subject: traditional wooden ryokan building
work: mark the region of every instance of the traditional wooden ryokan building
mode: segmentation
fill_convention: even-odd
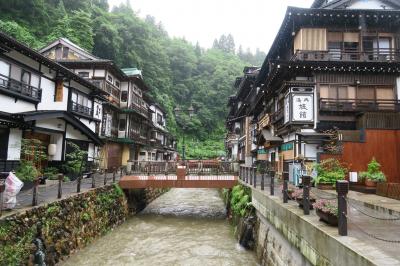
[[[307,164],[329,157],[335,157],[346,163],[351,172],[365,171],[369,161],[374,157],[380,162],[389,182],[400,182],[400,14],[400,1],[358,0],[360,1],[323,1],[316,0],[310,8],[288,8],[279,31],[257,77],[252,85],[256,95],[243,102],[238,98],[230,98],[229,102],[232,107],[245,104],[250,106],[245,114],[231,112],[228,122],[228,128],[234,133],[233,121],[238,121],[244,117],[256,123],[255,143],[259,146],[253,156],[253,160],[245,163],[250,163],[258,159],[270,161],[277,166],[278,172],[288,171],[291,179],[296,180],[301,159]]]
[[[157,134],[153,133],[159,130],[158,124],[153,123],[154,111],[150,107],[156,103],[150,101],[147,95],[149,88],[143,81],[142,72],[135,68],[129,68],[121,69],[117,67],[113,61],[99,58],[89,53],[67,39],[62,38],[57,40],[40,50],[43,55],[60,63],[78,75],[94,84],[106,94],[106,99],[101,110],[92,110],[97,113],[101,113],[101,125],[96,129],[96,133],[104,140],[105,144],[102,149],[100,155],[104,167],[108,169],[112,169],[122,165],[126,166],[128,161],[143,160],[164,160],[164,151],[162,156],[156,156],[157,146]],[[165,158],[172,158],[175,151],[174,143],[166,153]],[[85,99],[82,99],[78,108],[85,109]],[[165,120],[161,120],[164,122],[163,126],[165,127]],[[154,157],[152,152],[154,149]]]

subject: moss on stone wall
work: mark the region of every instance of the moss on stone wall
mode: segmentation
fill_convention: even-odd
[[[45,205],[30,209],[24,212],[0,220],[0,265],[17,265],[26,264],[33,259],[33,255],[36,247],[32,244],[34,239],[38,237],[42,239],[45,245],[46,261],[48,265],[53,265],[76,249],[80,249],[97,237],[107,232],[124,221],[128,215],[128,209],[126,199],[123,192],[118,185],[114,184],[75,195],[68,198]]]

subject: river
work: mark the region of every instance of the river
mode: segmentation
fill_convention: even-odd
[[[225,217],[225,207],[219,195],[217,190],[207,189],[172,189],[149,204],[143,212],[130,218],[122,225],[103,237],[97,240],[82,250],[71,256],[63,265],[147,265],[151,266],[156,265],[211,265],[215,266],[224,265],[257,265],[254,253],[245,250],[238,245],[233,235],[232,229]]]

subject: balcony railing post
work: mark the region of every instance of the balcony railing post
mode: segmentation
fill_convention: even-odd
[[[341,180],[336,182],[336,187],[338,202],[338,231],[339,235],[343,236],[347,236],[348,232],[347,231],[347,194],[349,190],[349,184],[347,180]]]
[[[81,191],[81,184],[82,176],[80,173],[77,179],[77,193],[80,193]]]
[[[5,190],[5,179],[0,179],[0,217],[2,216],[3,204],[3,194]]]
[[[287,203],[288,201],[288,186],[289,174],[288,172],[284,172],[283,175],[283,192],[282,190],[283,198],[283,203]]]
[[[250,186],[254,185],[253,184],[253,171],[252,167],[249,167],[250,181]]]
[[[91,188],[95,188],[96,186],[95,177],[95,173],[92,173],[91,176]]]
[[[272,170],[270,172],[270,195],[274,195],[274,190],[275,176],[275,172],[276,171]]]
[[[62,183],[64,179],[64,175],[62,174],[58,174],[58,193],[57,198],[60,199],[62,198]]]
[[[38,204],[38,189],[39,181],[40,181],[39,177],[36,177],[36,179],[34,181],[32,200],[32,206],[37,206]]]
[[[264,177],[265,173],[263,170],[261,173],[261,190],[263,191],[265,187],[264,186]]]
[[[104,181],[103,185],[105,186],[107,183],[107,169],[104,169]]]
[[[254,188],[256,188],[257,178],[257,170],[256,172],[257,168],[255,167],[253,167],[253,175],[254,179],[253,184]]]
[[[117,182],[116,181],[116,169],[114,166],[113,171],[113,183]]]
[[[303,211],[305,215],[309,215],[310,213],[310,189],[311,177],[309,176],[304,176],[302,177],[303,185]]]

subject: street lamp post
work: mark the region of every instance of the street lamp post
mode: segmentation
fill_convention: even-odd
[[[195,112],[195,110],[191,104],[190,107],[186,109],[182,109],[178,107],[177,106],[174,110],[175,115],[177,116],[181,113],[186,113],[188,114],[190,119],[192,118]],[[186,125],[182,125],[183,133],[182,153],[182,155],[183,161],[187,160],[186,159],[185,151],[186,153],[185,146],[185,135]]]

